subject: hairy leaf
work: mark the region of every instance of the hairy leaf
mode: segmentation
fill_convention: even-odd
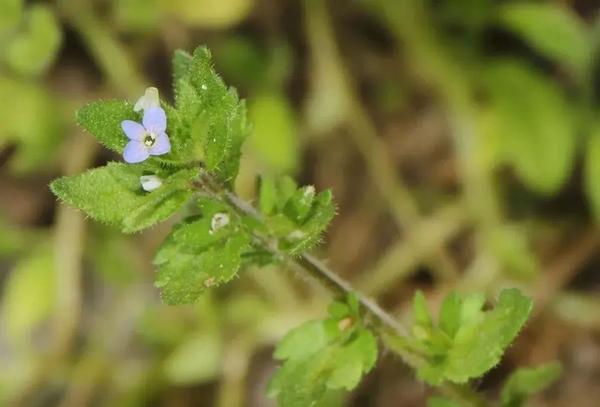
[[[496,366],[505,350],[518,334],[528,317],[532,307],[532,303],[530,299],[524,296],[517,289],[508,289],[501,292],[498,302],[493,310],[486,313],[482,321],[472,325],[462,325],[456,334],[454,343],[448,354],[448,358],[445,369],[445,375],[449,380],[460,383],[465,382],[470,378],[479,377],[492,368]]]
[[[415,297],[415,325],[413,329],[413,346],[419,349],[428,357],[429,363],[422,365],[418,370],[419,377],[433,385],[438,385],[444,381],[463,383],[472,378],[480,377],[497,364],[506,349],[514,339],[524,324],[530,313],[532,304],[530,300],[515,289],[506,289],[501,292],[497,305],[493,310],[485,312],[481,311],[484,300],[482,295],[470,295],[463,299],[453,292],[444,300],[440,313],[439,324],[435,326],[431,324],[424,297],[418,293]]]
[[[320,321],[311,321],[293,330],[282,340],[275,353],[276,358],[286,361],[276,373],[269,386],[269,397],[276,397],[280,406],[287,407],[314,405],[327,405],[326,401],[333,391],[342,389],[350,390],[356,387],[361,377],[372,369],[377,359],[377,346],[375,338],[371,332],[358,324],[358,320],[350,319],[342,313],[334,312],[337,316]],[[350,311],[354,306],[348,304],[345,311]],[[339,304],[332,308],[340,308]]]
[[[200,217],[191,218],[176,226],[161,247],[155,258],[154,262],[159,268],[155,286],[160,287],[163,300],[169,304],[186,304],[196,302],[202,293],[208,288],[226,283],[236,276],[242,264],[242,257],[249,248],[250,238],[235,217],[229,213],[226,207],[218,201],[203,199],[200,204],[202,213]]]
[[[172,174],[157,170],[147,165],[130,165],[111,162],[107,166],[89,170],[79,175],[60,178],[54,181],[50,186],[53,192],[62,200],[80,209],[92,218],[110,225],[116,226],[126,233],[132,233],[146,228],[166,219],[176,212],[191,196],[189,182],[195,175],[195,170],[181,170]],[[141,188],[140,177],[150,172],[163,177],[163,185],[152,192],[146,192]]]
[[[219,181],[231,184],[238,173],[242,144],[250,132],[245,103],[239,99],[235,90],[227,87],[218,74],[214,71],[211,54],[205,47],[198,47],[192,57],[180,51],[175,56],[174,67],[176,106],[181,128],[174,136],[177,144],[181,145],[180,154],[188,152],[188,160],[202,159],[206,167]]]
[[[128,140],[121,127],[122,121],[126,120],[141,121],[141,115],[135,112],[132,105],[127,102],[118,100],[108,100],[89,103],[77,111],[77,120],[78,124],[99,140],[98,141],[106,147],[121,154]]]

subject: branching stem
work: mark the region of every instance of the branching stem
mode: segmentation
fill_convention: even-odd
[[[303,252],[299,257],[293,257],[275,247],[265,237],[253,235],[257,242],[274,256],[303,276],[308,274],[318,281],[334,295],[345,296],[353,292],[371,320],[371,325],[378,333],[383,343],[401,357],[406,364],[415,370],[425,361],[424,356],[410,346],[408,341],[409,331],[395,318],[367,296],[353,289],[352,285],[336,273],[323,262],[307,252]],[[223,187],[202,168],[197,188],[215,198],[223,201],[241,216],[248,216],[262,222],[262,216],[252,205],[238,197],[235,193]],[[444,394],[461,401],[461,405],[477,407],[487,406],[487,402],[468,386],[449,384],[442,386],[441,390]]]

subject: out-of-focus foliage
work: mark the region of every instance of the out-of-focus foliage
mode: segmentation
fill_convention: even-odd
[[[598,81],[598,4],[590,0],[375,0],[371,1],[139,0],[44,1],[0,0],[0,293],[0,405],[214,405],[218,407],[263,406],[268,379],[280,362],[270,360],[273,347],[288,348],[271,386],[277,400],[318,396],[324,406],[353,405],[454,407],[465,404],[453,400],[455,386],[439,397],[397,366],[392,349],[356,346],[346,349],[356,335],[323,344],[310,332],[329,300],[305,281],[289,277],[280,258],[257,246],[252,235],[232,241],[231,228],[255,230],[275,248],[294,255],[322,240],[318,255],[350,283],[385,277],[371,296],[404,320],[413,291],[422,289],[433,307],[451,288],[465,295],[447,297],[437,318],[432,318],[421,296],[415,317],[414,348],[426,356],[425,375],[444,382],[466,379],[449,368],[452,348],[467,353],[471,373],[497,366],[497,352],[480,358],[475,353],[482,345],[506,354],[497,367],[475,384],[502,405],[592,406],[597,398],[598,309],[596,228],[600,218],[600,147]],[[172,132],[173,151],[139,167],[114,171],[113,162],[94,180],[86,170],[117,160],[125,142],[116,111],[139,122],[131,103],[110,101],[116,96],[134,102],[147,86],[158,86]],[[175,168],[187,160],[203,160],[207,154],[215,177],[235,187],[260,213],[260,220],[238,216],[211,199],[185,204],[198,173]],[[535,302],[521,338],[506,350],[503,332],[518,330],[520,317],[499,324],[499,301],[492,308],[476,291],[494,299],[506,286],[517,286]],[[212,104],[210,100],[198,107],[185,101],[201,99],[203,79],[214,80],[216,94],[238,108],[231,117],[222,112],[212,117],[213,127],[203,125],[194,113]],[[208,44],[215,58],[215,70],[204,53],[202,81],[188,77],[191,55],[179,51],[171,69],[167,61],[176,49],[192,50],[198,44]],[[90,215],[118,227],[102,226],[57,200],[45,186],[54,178],[78,174],[53,184]],[[473,330],[499,334],[482,343],[455,319],[461,309],[473,309]],[[161,174],[164,188],[144,193],[139,175]],[[227,134],[239,135],[226,154],[208,136]],[[334,381],[331,375],[343,363],[326,355],[345,355],[352,366]],[[81,126],[109,149],[98,146],[74,124],[74,110],[85,105],[78,116]],[[338,388],[352,387],[376,358],[372,373],[351,394]],[[308,359],[288,349],[324,345]],[[291,346],[290,328],[311,337]],[[244,159],[238,172],[238,147],[247,136]],[[183,271],[191,264],[197,271],[198,286]],[[193,305],[161,305],[159,291],[168,302],[198,302]],[[293,368],[301,363],[316,375],[302,375]],[[227,214],[229,223],[210,235],[213,224],[222,225]],[[334,308],[327,320],[343,321]],[[144,232],[123,237],[117,229]],[[540,362],[559,358],[562,367]],[[224,83],[237,87],[240,96],[232,94]],[[301,187],[285,175],[317,188]],[[151,259],[164,241],[154,268]],[[326,235],[324,231],[335,213],[339,213]],[[218,257],[228,247],[235,256]],[[186,243],[171,251],[174,239]],[[248,122],[241,102],[248,100]],[[83,194],[69,193],[77,183]],[[168,89],[173,73],[176,91]],[[347,331],[367,329],[354,324]]]
[[[516,407],[524,405],[530,395],[534,394],[543,390],[559,378],[562,370],[560,364],[555,362],[532,368],[521,368],[511,374],[504,385],[501,395],[501,402],[503,407]]]

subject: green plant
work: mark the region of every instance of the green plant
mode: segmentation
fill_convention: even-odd
[[[483,311],[485,299],[480,293],[461,298],[455,293],[447,297],[440,311],[439,321],[434,323],[421,292],[415,296],[414,323],[411,335],[388,313],[353,288],[307,252],[316,245],[335,214],[336,208],[330,191],[317,192],[313,186],[299,187],[290,177],[260,178],[257,207],[240,199],[232,190],[238,172],[242,145],[252,127],[246,117],[246,108],[234,89],[228,88],[214,70],[209,50],[201,46],[192,55],[178,50],[173,58],[174,105],[154,97],[154,91],[147,92],[136,105],[117,100],[95,102],[81,108],[77,115],[78,123],[108,148],[120,154],[131,164],[115,162],[52,182],[51,189],[62,200],[82,210],[91,217],[129,234],[148,228],[177,214],[179,219],[153,259],[157,269],[156,283],[166,304],[189,304],[199,301],[207,290],[231,281],[247,265],[282,264],[314,277],[339,298],[330,306],[328,318],[307,323],[289,333],[277,348],[275,357],[285,362],[271,382],[268,392],[284,406],[331,405],[340,399],[340,391],[355,388],[362,377],[375,366],[378,352],[377,338],[417,371],[419,378],[440,389],[461,405],[487,405],[487,401],[468,387],[468,381],[483,375],[497,364],[528,318],[532,301],[515,289],[503,290],[493,310]],[[510,388],[508,399],[523,399],[529,392],[543,386],[528,385],[528,375],[520,374]],[[164,148],[152,150],[160,140]]]

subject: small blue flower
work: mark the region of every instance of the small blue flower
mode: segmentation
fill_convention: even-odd
[[[122,121],[121,126],[126,135],[130,140],[126,146],[123,153],[124,160],[129,163],[138,163],[144,161],[151,155],[157,156],[168,153],[171,149],[170,141],[166,132],[166,115],[163,109],[159,107],[153,107],[145,110],[142,122],[142,124],[129,120]]]

